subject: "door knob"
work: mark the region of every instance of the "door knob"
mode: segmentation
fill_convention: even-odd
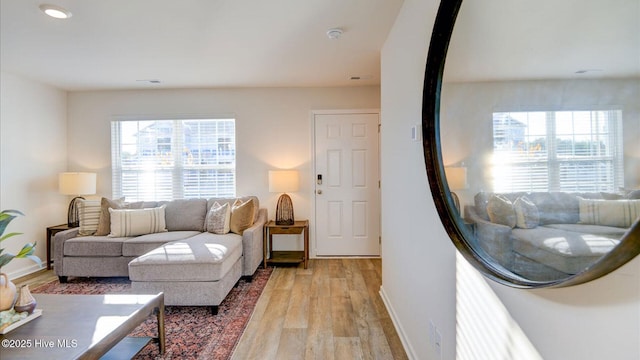
[[[322,194],[322,190],[317,190],[317,194],[320,194],[318,195]]]

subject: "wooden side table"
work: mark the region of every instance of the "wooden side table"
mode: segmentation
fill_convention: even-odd
[[[46,266],[47,264],[47,270],[51,270],[52,266],[51,251],[52,238],[56,233],[67,230],[71,228],[66,224],[54,225],[56,226],[47,227],[46,232],[47,259]]]
[[[266,268],[268,263],[276,264],[281,263],[298,263],[303,262],[305,270],[308,266],[309,252],[309,220],[302,220],[294,221],[294,225],[276,225],[275,221],[271,220],[264,226],[263,243],[263,247],[264,267]],[[304,251],[273,251],[272,248],[274,234],[303,234],[304,238]],[[270,255],[269,259],[267,255]]]

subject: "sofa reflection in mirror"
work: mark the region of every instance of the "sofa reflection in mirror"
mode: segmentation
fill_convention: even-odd
[[[474,204],[465,206],[465,219],[474,225],[476,248],[493,258],[501,265],[515,274],[534,281],[551,281],[565,278],[583,271],[613,249],[633,223],[640,220],[640,190],[617,193],[519,192],[509,193],[489,193],[481,192],[475,195]]]

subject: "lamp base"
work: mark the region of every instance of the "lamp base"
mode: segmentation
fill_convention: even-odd
[[[453,197],[454,204],[459,214],[463,214],[461,212],[459,198],[455,192],[450,192],[451,194],[452,199]]]
[[[294,225],[294,212],[292,202],[290,197],[285,193],[280,196],[278,200],[276,211],[275,220],[276,225]]]
[[[79,217],[78,210],[79,212],[78,204],[78,200],[82,199],[83,200],[86,198],[82,197],[74,197],[71,201],[69,205],[68,212],[68,222],[67,224],[69,228],[74,228],[79,226]]]

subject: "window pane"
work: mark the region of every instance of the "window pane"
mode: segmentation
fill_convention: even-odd
[[[622,118],[620,109],[612,111],[568,111],[546,112],[506,112],[494,113],[493,118],[494,144],[494,191],[500,192],[523,191],[615,191],[622,183],[622,138],[621,126]]]
[[[235,196],[235,119],[190,119],[186,120],[132,121],[112,121],[112,149],[113,197],[124,197],[129,201],[152,200],[166,200],[185,198],[231,197]]]

